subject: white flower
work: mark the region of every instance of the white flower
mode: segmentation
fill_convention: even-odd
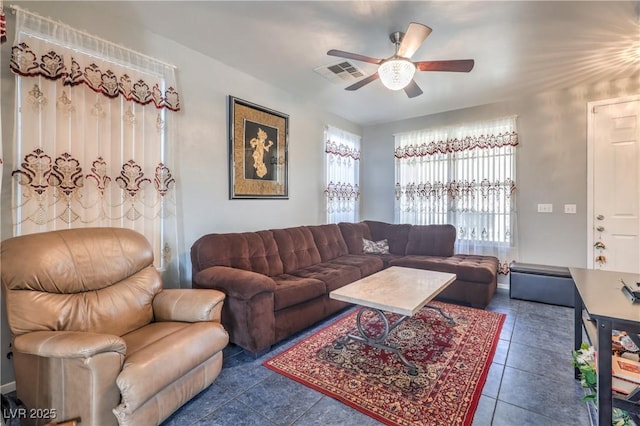
[[[576,361],[578,364],[585,365],[594,363],[595,359],[595,350],[592,346],[588,348],[583,348],[577,351],[576,357]]]

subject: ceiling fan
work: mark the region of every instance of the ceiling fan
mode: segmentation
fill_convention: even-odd
[[[390,34],[390,39],[396,48],[395,54],[385,59],[378,59],[362,55],[334,49],[327,51],[328,55],[361,61],[379,65],[377,72],[345,88],[351,91],[356,90],[379,78],[386,88],[393,90],[403,89],[410,99],[423,93],[413,78],[416,70],[425,71],[470,72],[474,66],[474,59],[458,60],[419,61],[415,62],[410,61],[411,56],[415,53],[432,31],[432,29],[422,24],[411,22],[408,27],[406,33],[396,32]]]

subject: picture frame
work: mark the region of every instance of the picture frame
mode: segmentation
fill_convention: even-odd
[[[229,117],[229,199],[288,199],[288,137],[289,115],[253,103],[230,95],[228,99]]]

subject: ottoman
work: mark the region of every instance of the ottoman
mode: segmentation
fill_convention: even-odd
[[[574,307],[574,283],[568,268],[566,267],[532,264],[513,262],[510,266],[510,298],[539,302],[570,307]]]

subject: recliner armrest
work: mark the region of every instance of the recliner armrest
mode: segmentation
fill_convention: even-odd
[[[37,331],[16,336],[14,340],[14,347],[16,351],[23,353],[42,357],[57,358],[88,358],[100,353],[109,352],[116,352],[126,356],[126,344],[123,339],[118,336],[107,334],[89,332],[73,331]]]
[[[223,302],[225,298],[225,294],[221,291],[209,289],[165,289],[155,296],[152,303],[155,321],[171,321],[192,322],[211,321],[220,322]]]
[[[271,278],[265,275],[258,273],[230,267],[220,266],[214,266],[203,270],[197,273],[193,278],[194,287],[216,289],[223,291],[229,297],[244,300],[249,300],[256,295],[260,293],[267,292],[274,293],[276,286],[275,281]]]

